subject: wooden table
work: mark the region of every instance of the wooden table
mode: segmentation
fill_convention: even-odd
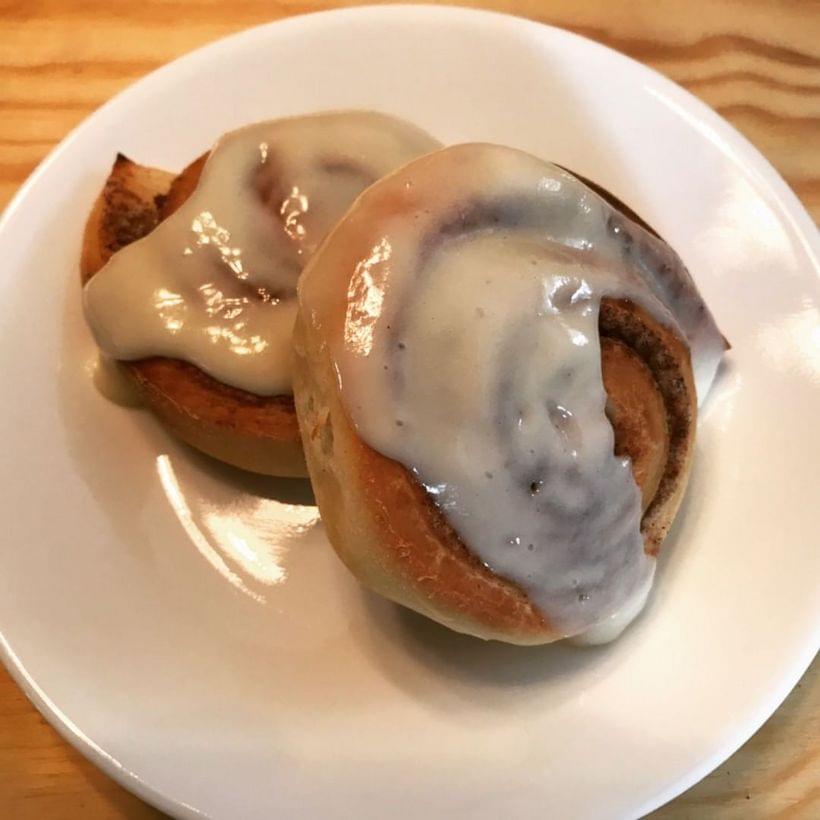
[[[675,0],[500,0],[468,4],[506,11],[564,27],[600,41],[649,64],[692,91],[725,116],[764,153],[791,185],[816,220],[820,219],[820,4],[811,0],[690,0],[686,3]],[[120,4],[109,0],[0,1],[0,207],[4,206],[35,166],[71,128],[113,94],[157,66],[200,45],[237,30],[283,16],[351,4],[305,0],[236,0],[232,1],[154,0]],[[734,756],[710,776],[655,815],[659,818],[820,818],[820,661],[816,663],[771,720]],[[88,764],[45,723],[4,671],[0,670],[0,815],[13,818],[140,818],[161,816]]]

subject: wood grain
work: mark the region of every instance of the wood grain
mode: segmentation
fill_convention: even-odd
[[[764,153],[800,197],[816,221],[820,218],[820,4],[814,0],[688,0],[588,0],[498,0],[464,4],[514,13],[565,27],[611,46],[655,68],[686,87],[726,117]],[[293,14],[355,4],[306,0],[207,0],[143,0],[137,3],[117,3],[106,0],[0,2],[0,207],[4,206],[37,164],[67,132],[112,95],[152,69],[200,45],[248,26]],[[820,663],[816,662],[800,684],[766,725],[737,753],[709,777],[654,815],[658,818],[820,818]],[[161,816],[87,763],[47,725],[6,673],[0,670],[0,815],[16,818],[144,818]]]

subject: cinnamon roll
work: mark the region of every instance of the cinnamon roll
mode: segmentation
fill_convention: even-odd
[[[342,560],[367,587],[461,632],[521,644],[537,644],[574,636],[594,643],[615,637],[640,610],[652,584],[656,555],[680,504],[692,460],[698,397],[706,394],[726,345],[683,263],[671,248],[612,198],[605,199],[569,172],[516,150],[492,145],[461,145],[421,157],[368,189],[339,223],[302,275],[294,341],[294,381],[296,404],[311,480],[330,540]]]
[[[81,264],[85,316],[104,355],[120,362],[144,402],[182,439],[208,454],[236,466],[266,474],[298,476],[306,474],[291,388],[290,338],[296,310],[296,282],[304,265],[331,227],[361,191],[383,175],[440,145],[410,123],[375,112],[343,112],[308,116],[255,124],[223,136],[209,153],[195,161],[178,178],[119,156],[87,222]]]

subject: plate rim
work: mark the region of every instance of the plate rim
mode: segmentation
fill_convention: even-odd
[[[1,239],[32,190],[69,148],[129,97],[148,91],[181,68],[193,68],[199,62],[211,60],[221,50],[230,51],[239,41],[265,37],[270,29],[311,24],[314,19],[333,17],[364,18],[378,16],[385,18],[423,17],[500,18],[523,29],[549,29],[557,36],[575,40],[584,47],[600,50],[628,64],[648,77],[684,117],[733,162],[769,191],[778,213],[792,228],[794,238],[800,241],[820,280],[820,234],[803,203],[764,154],[717,112],[692,93],[653,68],[605,44],[558,26],[508,13],[450,5],[418,5],[403,3],[384,5],[366,5],[296,14],[245,28],[206,43],[163,64],[123,88],[78,123],[53,147],[17,190],[0,216]],[[92,740],[46,694],[29,673],[6,638],[0,624],[0,659],[16,684],[58,734],[92,764],[132,794],[171,816],[186,818],[206,818],[206,813],[151,786]],[[775,713],[809,667],[820,649],[820,623],[816,624],[814,646],[807,644],[767,700],[711,755],[684,776],[664,786],[640,805],[634,816],[644,816],[684,793],[737,751]]]

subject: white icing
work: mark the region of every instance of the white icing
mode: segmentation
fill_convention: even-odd
[[[87,371],[91,377],[94,385],[100,394],[113,403],[125,407],[139,407],[142,403],[139,395],[134,386],[123,371],[123,365],[116,361],[102,354],[96,354],[86,367]]]
[[[134,360],[158,355],[187,360],[220,381],[264,396],[291,392],[290,339],[296,309],[295,286],[302,267],[329,230],[359,193],[378,178],[440,145],[428,135],[405,121],[372,112],[347,112],[314,115],[255,124],[223,136],[213,148],[196,189],[189,199],[146,237],[122,249],[87,283],[84,294],[85,313],[101,350],[117,360]]]
[[[618,638],[637,616],[642,612],[651,592],[654,572],[648,574],[644,585],[638,588],[633,596],[626,601],[622,608],[585,631],[568,639],[571,644],[584,647],[601,645],[609,643]]]
[[[563,636],[576,635],[602,623],[623,627],[639,612],[654,574],[654,559],[646,554],[640,531],[641,500],[628,460],[613,455],[613,431],[605,415],[598,329],[599,303],[603,295],[632,299],[662,322],[683,328],[702,374],[700,389],[705,391],[721,337],[679,258],[659,240],[621,215],[569,173],[520,152],[495,146],[471,145],[447,149],[408,165],[363,195],[306,270],[300,288],[301,307],[314,322],[326,321],[334,294],[325,282],[331,271],[345,268],[347,310],[343,331],[331,336],[330,353],[338,373],[343,403],[361,437],[375,449],[411,468],[468,548],[496,574],[518,583]]]

